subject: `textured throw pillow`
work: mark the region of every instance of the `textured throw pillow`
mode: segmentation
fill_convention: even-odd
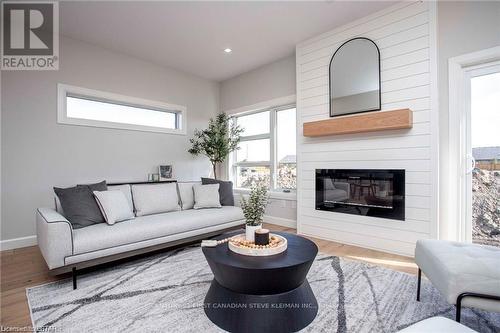
[[[132,187],[132,195],[136,212],[136,216],[141,216],[172,211],[180,210],[176,183],[170,183],[168,184],[156,184],[134,185]]]
[[[125,195],[122,191],[118,190],[110,190],[106,191],[94,191],[93,193],[95,197],[97,203],[102,213],[107,224],[112,225],[116,222],[119,222],[131,219],[135,217],[131,208]]]
[[[80,184],[76,186],[79,187],[88,187],[92,192],[95,191],[106,191],[107,189],[107,184],[105,180],[98,183],[90,184]]]
[[[98,206],[91,190],[89,186],[77,186],[70,188],[58,188],[54,187],[54,191],[59,199],[62,208],[66,217],[72,225],[74,229],[76,229],[104,222],[104,218]]]
[[[195,203],[193,209],[210,208],[219,208],[221,207],[219,195],[219,184],[215,184],[203,185],[198,184],[193,186]]]
[[[178,183],[178,186],[181,204],[182,210],[185,210],[192,209],[194,205],[194,195],[193,186],[199,183],[194,183],[190,182],[192,183]]]
[[[201,178],[202,182],[203,185],[210,184],[219,184],[219,190],[220,202],[222,206],[234,206],[233,183],[230,181],[224,181],[208,178]]]

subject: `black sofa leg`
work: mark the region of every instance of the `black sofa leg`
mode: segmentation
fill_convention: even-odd
[[[76,267],[73,267],[72,270],[72,276],[73,286],[73,290],[76,290],[77,288],[77,272]]]
[[[418,272],[417,289],[417,295],[416,300],[419,301],[420,301],[421,282],[421,270],[422,269],[418,268]]]
[[[457,303],[456,308],[456,322],[460,323],[461,317],[461,304],[459,303]]]
[[[459,322],[460,324],[461,318],[461,310],[462,306],[461,303],[463,298],[469,295],[469,293],[462,293],[457,297],[456,306],[456,322]]]

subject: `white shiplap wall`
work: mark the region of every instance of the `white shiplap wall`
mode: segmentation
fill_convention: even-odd
[[[406,255],[413,255],[415,241],[422,238],[437,238],[437,154],[438,142],[436,46],[436,8],[434,3],[422,2],[404,2],[299,44],[296,49],[297,63],[298,160],[298,232],[310,236]],[[302,123],[329,118],[328,89],[328,74],[329,62],[335,50],[345,41],[358,36],[370,38],[379,46],[381,55],[382,111],[408,107],[413,110],[413,128],[409,130],[397,130],[381,132],[312,138],[302,137]],[[406,169],[406,221],[399,221],[315,210],[314,173],[316,168],[381,168]]]

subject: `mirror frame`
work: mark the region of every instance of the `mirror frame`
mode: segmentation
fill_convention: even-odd
[[[328,83],[329,91],[329,113],[330,117],[348,116],[350,115],[362,113],[366,112],[377,111],[381,110],[381,68],[380,55],[380,51],[376,43],[372,40],[368,38],[364,37],[356,37],[346,41],[340,45],[334,53],[331,59],[329,64],[328,75],[329,85]],[[379,92],[378,107],[373,109],[366,110],[354,112],[348,114],[334,115],[332,113],[332,103],[331,70],[331,66],[336,54],[340,50],[348,43],[355,40],[359,40],[360,39],[366,40],[372,43],[375,47],[377,51],[378,59],[378,74]]]

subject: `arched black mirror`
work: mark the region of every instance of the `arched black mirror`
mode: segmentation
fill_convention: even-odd
[[[380,76],[380,53],[378,48],[372,40],[363,37],[359,37],[350,40],[342,44],[335,52],[330,62],[329,73],[329,90],[330,116],[332,117],[349,114],[379,110],[381,109]]]

